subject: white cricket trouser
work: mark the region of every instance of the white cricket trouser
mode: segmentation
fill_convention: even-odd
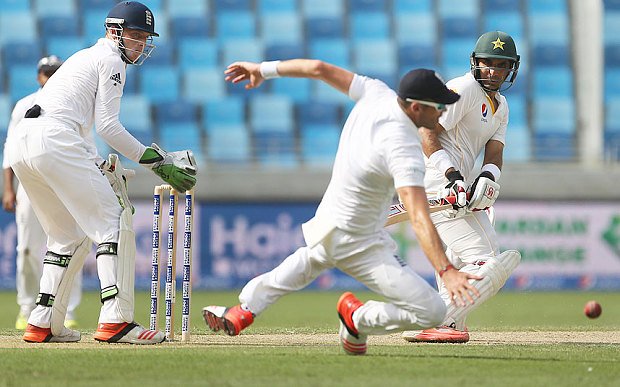
[[[353,235],[336,229],[313,248],[302,247],[288,257],[275,269],[251,280],[242,290],[238,299],[257,315],[282,296],[306,287],[323,271],[335,267],[356,279],[373,291],[385,297],[388,302],[368,301],[354,314],[354,321],[359,332],[365,334],[385,334],[410,329],[422,329],[435,326],[442,322],[446,312],[446,307],[436,291],[422,278],[418,275],[395,254],[395,244],[385,230],[370,236]]]
[[[57,254],[72,255],[86,234],[96,244],[118,241],[119,223],[121,208],[109,183],[96,165],[94,157],[89,153],[82,137],[73,129],[57,121],[41,117],[36,119],[23,119],[18,125],[15,136],[11,139],[8,154],[10,164],[25,190],[41,224],[48,236],[47,249]],[[55,294],[67,268],[44,264],[40,285],[40,293]],[[116,259],[104,259],[97,262],[101,286],[106,287],[116,284]],[[50,326],[51,308],[38,306],[30,315],[29,323],[45,328]],[[116,310],[116,298],[106,301],[102,307],[99,322],[123,322]]]
[[[35,307],[35,303],[39,288],[39,283],[42,273],[43,248],[46,242],[46,235],[39,222],[33,210],[28,196],[20,183],[16,193],[16,203],[15,216],[17,231],[16,283],[17,297],[17,302],[20,307],[20,314],[27,318]],[[82,277],[81,273],[74,279],[67,314],[67,319],[75,319],[74,313],[81,300],[81,281]]]
[[[499,245],[497,236],[488,214],[484,211],[467,212],[464,216],[453,218],[447,218],[439,212],[431,214],[431,218],[446,249],[446,254],[451,263],[459,270],[475,275],[487,259],[499,255]],[[436,275],[439,292],[446,305],[450,304],[451,300],[442,280]],[[464,329],[466,320],[458,321],[451,320],[449,315],[443,325],[448,325],[454,321],[459,329]]]

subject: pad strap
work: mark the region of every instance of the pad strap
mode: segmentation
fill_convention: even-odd
[[[53,252],[49,251],[47,251],[43,262],[45,264],[49,264],[58,266],[66,268],[68,266],[72,256],[70,255],[65,255],[57,254]]]
[[[99,244],[96,251],[96,257],[100,256],[101,255],[117,255],[118,245],[118,243],[112,242],[105,242]]]
[[[35,304],[47,307],[52,307],[55,299],[55,296],[51,294],[43,293],[39,293],[36,300]]]
[[[106,301],[115,297],[118,293],[118,289],[116,285],[112,285],[101,290],[101,302],[102,304]]]

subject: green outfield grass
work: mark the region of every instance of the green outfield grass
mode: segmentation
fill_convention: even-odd
[[[301,292],[284,297],[260,317],[243,335],[281,334],[277,344],[271,342],[244,344],[235,338],[210,336],[200,315],[200,307],[210,304],[231,304],[236,302],[236,292],[194,292],[192,300],[192,324],[194,344],[165,344],[146,347],[94,344],[90,335],[95,330],[99,306],[98,293],[86,293],[78,313],[84,343],[73,345],[54,344],[26,345],[19,340],[20,333],[12,328],[17,310],[14,292],[0,292],[0,302],[3,312],[0,316],[0,386],[47,385],[128,385],[155,386],[163,385],[264,386],[385,386],[399,385],[442,386],[567,386],[581,385],[610,386],[620,385],[620,344],[609,344],[604,337],[616,337],[620,331],[620,294],[574,292],[552,293],[501,293],[472,314],[468,322],[471,332],[499,332],[521,336],[560,331],[577,336],[600,331],[605,332],[600,340],[550,343],[471,342],[464,345],[402,344],[370,345],[367,357],[353,357],[342,354],[335,337],[330,337],[338,330],[335,305],[340,293],[324,292]],[[590,299],[597,299],[604,307],[600,319],[590,320],[583,315],[583,305]],[[138,293],[136,319],[145,325],[148,320],[148,293]],[[294,344],[291,338],[304,335],[328,337],[328,341],[315,344]],[[361,300],[371,299],[372,293],[359,293]]]

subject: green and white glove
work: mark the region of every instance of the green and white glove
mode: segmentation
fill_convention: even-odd
[[[150,147],[147,147],[139,162],[139,163],[148,167],[157,175],[179,192],[184,192],[193,188],[196,183],[196,164],[192,150],[186,150],[174,152],[167,152],[159,147],[157,144],[153,143]]]

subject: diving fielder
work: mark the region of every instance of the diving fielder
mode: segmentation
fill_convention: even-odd
[[[195,186],[196,169],[192,151],[166,153],[155,144],[146,148],[123,127],[118,118],[127,64],[140,65],[150,54],[154,47],[152,37],[157,36],[154,17],[148,8],[139,2],[123,1],[112,8],[105,20],[106,35],[94,45],[71,56],[42,89],[18,126],[8,146],[8,157],[10,164],[25,190],[48,238],[36,309],[31,313],[23,339],[28,342],[72,342],[80,340],[80,333],[65,327],[63,323],[67,307],[69,290],[76,274],[81,268],[91,240],[98,245],[96,255],[102,305],[95,340],[112,343],[154,344],[165,340],[162,332],[148,330],[134,322],[134,287],[135,239],[132,227],[132,207],[127,198],[126,180],[130,173],[121,166],[114,154],[104,161],[97,153],[93,138],[92,127],[112,147],[128,158],[147,167],[181,193]]]
[[[40,253],[46,241],[46,236],[33,210],[28,197],[20,184],[15,191],[13,183],[14,175],[7,158],[6,141],[3,161],[4,177],[3,207],[6,211],[14,212],[17,229],[16,283],[17,299],[20,310],[15,325],[15,329],[24,330],[27,325],[27,320],[31,312],[35,307],[35,302],[38,292],[42,269]],[[27,110],[33,105],[38,91],[18,100],[13,110],[7,132],[7,140],[14,134],[14,129],[24,116]],[[40,59],[37,66],[37,80],[42,88],[47,81],[61,65],[62,61],[56,56],[52,55]],[[81,301],[81,282],[82,276],[80,271],[75,278],[67,311],[65,324],[70,327],[76,327],[75,310]]]
[[[470,72],[448,82],[447,86],[460,94],[461,98],[457,103],[450,105],[435,128],[424,128],[420,129],[427,171],[425,178],[425,186],[428,192],[452,193],[469,191],[470,199],[467,204],[464,199],[455,209],[432,214],[431,217],[446,248],[446,254],[454,267],[461,271],[486,277],[490,281],[487,293],[481,290],[481,297],[472,308],[456,309],[448,307],[447,317],[440,327],[428,329],[421,332],[407,331],[402,334],[407,341],[440,342],[467,342],[470,338],[464,323],[469,312],[499,291],[520,261],[520,253],[512,250],[500,253],[497,237],[491,221],[484,210],[492,206],[499,194],[500,187],[498,183],[503,162],[503,151],[509,114],[506,98],[499,93],[512,85],[517,75],[520,59],[511,36],[501,31],[491,31],[481,35],[470,58]],[[440,294],[448,306],[451,301],[440,277],[436,276]],[[476,175],[474,171],[475,159],[484,150],[484,159],[480,174]]]

